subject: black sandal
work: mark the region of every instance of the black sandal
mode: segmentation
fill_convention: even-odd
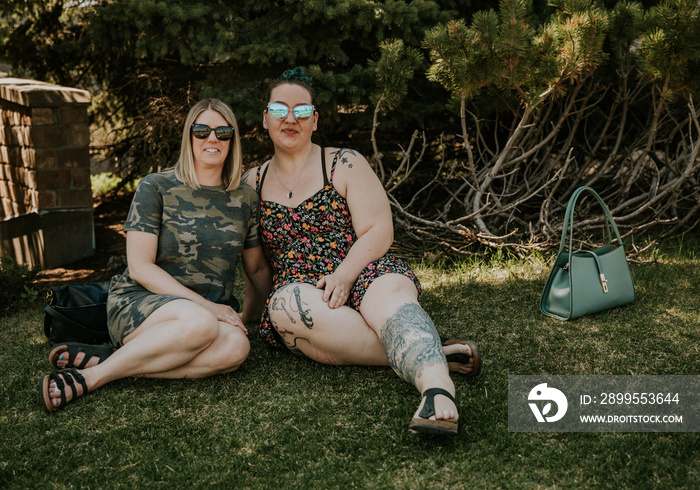
[[[459,372],[458,369],[464,367],[471,361],[473,361],[473,367],[471,372],[464,376],[473,377],[480,374],[482,366],[482,360],[478,345],[475,341],[452,338],[444,336],[440,336],[440,339],[443,346],[459,344],[468,345],[471,350],[471,356],[463,353],[456,353],[445,355],[451,372]]]
[[[71,388],[73,396],[71,402],[79,397],[75,383],[76,380],[83,388],[83,395],[88,392],[88,388],[84,378],[75,368],[67,368],[57,371],[55,371],[43,376],[40,382],[40,393],[45,409],[48,413],[52,413],[61,409],[67,405],[65,390],[66,384]],[[61,391],[60,403],[57,407],[52,404],[53,399],[50,395],[50,383],[51,379],[55,381],[57,389]],[[64,381],[60,375],[66,380]]]
[[[54,369],[59,369],[75,367],[79,369],[84,369],[92,358],[95,357],[99,358],[98,364],[107,359],[114,351],[113,347],[78,343],[70,342],[55,346],[49,353],[49,362]],[[61,355],[68,351],[68,364],[62,368],[58,366],[58,361]],[[75,364],[75,360],[79,352],[83,352],[85,356],[80,364]]]
[[[459,415],[459,406],[453,396],[446,390],[439,388],[429,388],[422,394],[426,399],[424,404],[417,417],[413,418],[409,426],[409,431],[413,433],[448,435],[456,435],[458,432],[458,421],[434,420],[428,418],[435,415],[434,399],[435,395],[442,395],[452,400],[456,407]]]

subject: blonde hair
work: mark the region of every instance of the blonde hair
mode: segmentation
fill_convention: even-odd
[[[194,189],[199,189],[200,185],[196,176],[192,144],[191,127],[201,113],[207,110],[214,110],[220,114],[234,130],[234,134],[228,154],[225,160],[222,172],[222,178],[227,191],[236,190],[240,183],[242,172],[242,153],[240,141],[239,130],[235,116],[231,108],[223,102],[217,99],[205,99],[195,104],[190,110],[185,121],[182,138],[180,155],[175,165],[175,174],[179,180]]]

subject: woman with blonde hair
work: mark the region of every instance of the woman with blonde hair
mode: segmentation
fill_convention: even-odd
[[[110,336],[117,350],[104,360],[94,356],[86,360],[86,352],[70,351],[70,345],[57,346],[50,354],[50,361],[58,370],[43,376],[40,390],[46,411],[54,412],[76,398],[114,380],[131,376],[162,378],[197,378],[235,371],[247,357],[250,347],[245,326],[251,306],[247,305],[242,315],[238,314],[238,302],[233,294],[234,278],[239,255],[246,273],[257,293],[267,295],[270,289],[270,272],[262,250],[258,229],[258,197],[253,189],[240,183],[242,167],[240,139],[236,119],[231,109],[218,99],[206,99],[193,106],[186,119],[182,137],[181,154],[174,168],[146,176],[138,185],[124,228],[126,235],[127,269],[112,279],[107,305]]]

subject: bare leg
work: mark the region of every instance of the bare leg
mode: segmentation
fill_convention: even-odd
[[[289,349],[296,353],[305,355],[319,362],[335,365],[365,365],[388,366],[389,361],[376,331],[368,324],[360,313],[349,307],[331,309],[321,300],[322,292],[310,285],[303,283],[293,283],[279,289],[273,296],[270,303],[270,316],[276,330],[282,337]],[[460,353],[471,355],[469,345],[457,344],[442,347],[445,354]],[[459,372],[470,374],[472,363],[460,368]]]
[[[389,362],[376,334],[367,324],[360,313],[349,307],[345,306],[332,310],[322,299],[322,291],[308,284],[302,283],[293,283],[279,289],[271,298],[269,310],[272,323],[290,350],[322,363],[336,365],[367,365],[388,366]]]
[[[250,346],[247,338],[241,330],[231,325],[219,322],[209,311],[190,301],[176,300],[159,308],[152,314],[135,330],[126,337],[124,345],[103,362],[80,371],[90,391],[117,379],[133,376],[142,376],[164,378],[203,377],[232,371],[238,368],[248,355]],[[52,382],[52,396],[54,406],[59,405],[60,393]],[[72,395],[70,389],[65,395],[69,401]],[[78,394],[82,394],[82,388],[78,387]]]
[[[360,313],[349,307],[331,309],[322,300],[322,292],[307,284],[295,283],[281,288],[273,296],[270,303],[270,316],[274,326],[290,349],[322,363],[337,365],[341,364],[391,366],[401,377],[415,385],[421,393],[427,388],[440,387],[451,393],[455,392],[438,334],[428,316],[417,303],[417,292],[412,282],[403,275],[389,274],[375,280],[370,287],[360,308]],[[438,395],[435,399],[436,419],[457,420],[455,405],[445,397]],[[450,346],[459,349],[470,354],[468,345]]]
[[[430,318],[417,302],[417,292],[411,280],[404,276],[396,274],[387,274],[375,280],[370,286],[361,305],[360,311],[367,322],[378,334],[391,366],[398,375],[415,386],[422,393],[429,388],[441,388],[454,395],[455,391],[438,333]],[[455,404],[445,396],[437,395],[435,399],[435,419],[457,420],[458,416]]]

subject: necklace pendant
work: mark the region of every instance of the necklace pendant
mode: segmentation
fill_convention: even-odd
[[[291,199],[293,195],[292,191],[289,191],[287,194],[287,198],[290,199]]]

